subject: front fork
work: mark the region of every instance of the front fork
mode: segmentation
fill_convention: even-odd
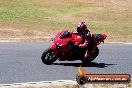
[[[59,52],[57,49],[57,46],[54,44],[53,43],[50,47],[50,48],[54,53],[55,57]]]

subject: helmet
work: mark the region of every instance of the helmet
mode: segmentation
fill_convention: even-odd
[[[78,23],[77,27],[77,31],[78,33],[82,33],[86,31],[87,29],[87,24],[86,26],[85,22],[81,22],[79,23]]]

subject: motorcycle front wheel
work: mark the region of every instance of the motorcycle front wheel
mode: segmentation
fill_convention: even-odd
[[[55,53],[49,48],[47,49],[46,49],[43,53],[41,57],[42,62],[45,64],[49,65],[56,61],[57,60],[57,56],[53,54]]]

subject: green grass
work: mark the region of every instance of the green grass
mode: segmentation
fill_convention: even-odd
[[[72,30],[76,29],[76,24],[81,21],[86,21],[89,26],[89,28],[92,32],[97,33],[107,33],[108,35],[108,41],[109,41],[132,42],[132,38],[131,40],[132,34],[132,5],[131,7],[132,1],[130,0],[123,1],[119,0],[114,1],[116,2],[111,2],[111,0],[107,1],[103,0],[103,2],[96,0],[71,0],[73,1],[67,0],[59,0],[61,1],[55,0],[0,0],[0,27],[1,29],[0,36],[4,38],[6,36],[7,38],[7,34],[8,28],[15,29],[19,30],[21,33],[17,34],[17,32],[15,33],[10,30],[9,30],[11,34],[10,33],[9,38],[12,37],[19,37],[28,36],[32,37],[37,36],[33,33],[34,31],[37,33],[36,31],[41,32],[47,32],[50,34],[55,34],[60,31],[65,29],[69,29]],[[39,37],[43,38],[44,36],[36,35]],[[7,28],[7,30],[2,30],[2,28]]]

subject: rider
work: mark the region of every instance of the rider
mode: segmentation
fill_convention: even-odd
[[[88,29],[86,24],[84,23],[86,22],[82,22],[78,23],[77,27],[77,31],[78,35],[82,37],[83,41],[83,43],[78,45],[80,46],[78,47],[85,49],[86,49],[85,56],[86,57],[90,56],[94,50],[95,46],[94,48],[95,44],[96,46],[93,35]]]

